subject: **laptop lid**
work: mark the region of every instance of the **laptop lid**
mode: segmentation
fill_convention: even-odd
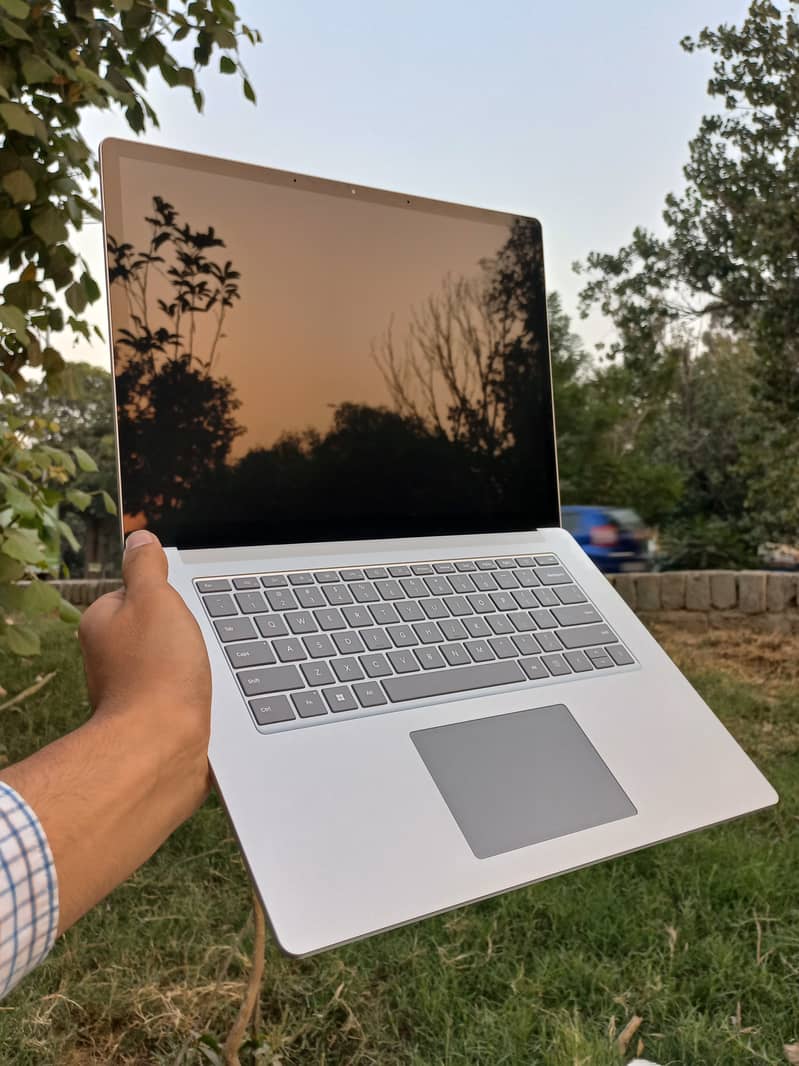
[[[151,526],[167,545],[189,548],[521,531],[560,523],[541,229],[537,220],[123,141],[107,139],[101,147],[101,172],[124,530]]]

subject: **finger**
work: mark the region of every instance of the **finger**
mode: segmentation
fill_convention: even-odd
[[[134,596],[138,593],[166,585],[168,566],[166,556],[157,537],[148,530],[139,530],[130,534],[126,541],[122,567],[122,576],[127,594]]]

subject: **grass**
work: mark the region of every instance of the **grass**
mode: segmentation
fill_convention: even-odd
[[[663,638],[679,663],[782,794],[776,809],[307,960],[286,960],[269,942],[257,1055],[242,1059],[272,1066],[535,1066],[618,1066],[638,1053],[664,1065],[719,1066],[786,1062],[782,1046],[799,1040],[799,641],[741,633],[700,638],[666,632]],[[248,883],[225,817],[213,799],[133,878],[64,937],[45,964],[0,1005],[0,1062],[21,1066],[207,1063],[214,1040],[223,1040],[241,998],[252,935]],[[53,624],[43,630],[45,652],[37,661],[21,663],[0,658],[0,675],[10,692],[22,691],[41,673],[57,670],[56,678],[19,708],[3,712],[0,761],[15,759],[80,722],[89,711],[74,634]],[[635,1016],[641,1019],[624,1055],[618,1048],[618,1035]]]

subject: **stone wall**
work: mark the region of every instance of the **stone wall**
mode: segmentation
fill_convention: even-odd
[[[645,620],[650,619],[674,621],[694,631],[715,627],[746,625],[764,630],[799,633],[799,574],[758,571],[686,571],[676,572],[610,575],[610,579],[626,602]],[[54,581],[66,599],[77,606],[86,606],[99,596],[118,587],[117,579]]]

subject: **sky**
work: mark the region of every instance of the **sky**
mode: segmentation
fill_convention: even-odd
[[[740,0],[616,0],[600,5],[588,0],[559,5],[533,0],[497,0],[491,5],[471,0],[408,0],[401,6],[362,0],[292,0],[281,5],[264,0],[236,0],[243,21],[261,30],[265,42],[253,48],[245,40],[241,53],[259,100],[255,107],[245,100],[235,76],[204,74],[205,112],[198,116],[185,89],[168,89],[154,76],[148,96],[162,123],[143,138],[153,143],[352,182],[538,217],[543,225],[549,289],[559,291],[578,331],[589,346],[609,338],[610,325],[597,314],[577,320],[579,282],[571,266],[593,250],[613,252],[628,240],[636,224],[659,230],[664,195],[680,188],[689,140],[710,105],[705,89],[712,64],[706,53],[687,55],[679,46],[680,39],[708,25],[740,22],[748,5]],[[121,115],[105,112],[85,118],[83,132],[93,149],[105,136],[132,137]],[[101,230],[95,223],[78,235],[77,244],[99,281],[103,278]],[[80,340],[70,354],[107,367],[108,345]],[[90,311],[95,322],[108,333],[104,300]]]

